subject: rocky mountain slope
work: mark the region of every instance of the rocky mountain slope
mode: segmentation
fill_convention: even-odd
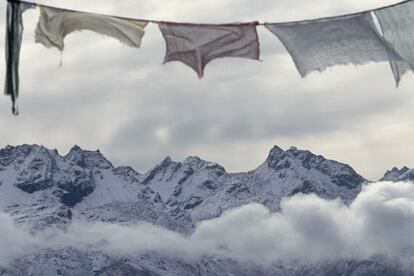
[[[162,200],[172,207],[177,206],[182,210],[189,212],[194,222],[218,216],[225,210],[252,202],[262,203],[272,210],[277,210],[281,199],[299,193],[314,193],[324,198],[334,199],[339,197],[346,202],[350,202],[360,191],[362,185],[366,180],[355,172],[351,167],[313,154],[308,151],[299,150],[293,147],[286,151],[276,146],[271,151],[265,162],[256,169],[245,173],[227,173],[223,167],[215,163],[202,160],[197,157],[189,157],[182,162],[174,162],[168,157],[142,177],[141,183],[149,187],[154,191],[160,194]]]
[[[29,224],[35,232],[52,226],[63,228],[76,218],[125,224],[133,224],[139,221],[145,221],[187,235],[191,233],[199,221],[219,216],[225,210],[253,202],[261,203],[276,212],[282,198],[301,193],[314,193],[321,197],[329,199],[340,198],[348,204],[360,191],[363,183],[367,181],[349,166],[294,147],[285,151],[275,145],[264,163],[252,171],[239,173],[229,173],[219,164],[203,160],[197,157],[189,157],[179,163],[168,157],[146,173],[140,174],[130,167],[115,167],[98,151],[87,151],[75,146],[65,155],[38,145],[22,145],[16,147],[8,146],[0,150],[0,210],[11,214],[17,224]],[[225,258],[209,258],[191,262],[151,255],[123,258],[111,256],[92,248],[86,252],[68,248],[52,250],[40,250],[37,254],[16,260],[8,267],[0,269],[0,275],[214,275],[330,275],[339,269],[347,275],[366,275],[357,271],[389,271],[383,275],[396,270],[373,260],[360,264],[350,260],[343,263],[300,268],[275,265],[271,267]],[[401,180],[412,179],[413,174],[407,168],[402,170],[394,169],[385,175],[384,180]],[[325,270],[323,274],[316,273]]]
[[[414,181],[414,169],[409,169],[408,167],[404,167],[400,169],[399,169],[395,167],[394,168],[386,172],[384,176],[381,180],[382,181],[395,181],[393,182],[400,181]]]
[[[225,210],[252,202],[262,203],[273,210],[278,210],[281,198],[300,193],[315,193],[321,197],[333,199],[339,197],[346,202],[350,202],[358,193],[366,180],[355,172],[351,167],[293,147],[285,151],[276,146],[271,151],[266,161],[256,169],[245,173],[227,173],[223,167],[216,163],[205,161],[197,157],[189,157],[182,162],[176,162],[167,157],[147,173],[141,175],[130,167],[115,167],[98,151],[86,151],[75,145],[66,156],[59,155],[57,151],[34,145],[23,145],[15,147],[10,146],[0,150],[0,196],[1,208],[12,214],[18,222],[27,222],[40,229],[51,224],[65,224],[71,221],[72,216],[84,216],[90,220],[94,220],[131,223],[141,220],[167,227],[172,230],[187,233],[199,221],[218,216]]]
[[[380,259],[361,261],[346,260],[321,264],[317,264],[298,266],[288,266],[280,264],[270,265],[262,265],[245,261],[211,257],[196,261],[183,261],[177,258],[169,257],[161,257],[154,255],[144,255],[131,258],[109,256],[93,248],[85,251],[67,248],[65,249],[43,251],[34,256],[17,260],[8,268],[0,269],[0,275],[103,275],[114,275],[165,276],[177,275],[184,276],[192,276],[196,275],[205,276],[215,275],[260,276],[325,276],[337,275],[364,276],[373,275],[396,276],[408,276],[413,274],[403,270],[397,266]]]

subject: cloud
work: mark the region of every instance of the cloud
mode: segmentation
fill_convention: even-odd
[[[281,212],[272,213],[260,204],[251,204],[225,212],[218,218],[201,222],[190,236],[186,237],[174,232],[146,223],[129,226],[99,222],[93,223],[82,221],[75,221],[65,231],[56,230],[31,234],[12,224],[10,218],[3,214],[0,217],[0,260],[7,260],[37,248],[51,248],[73,247],[81,249],[91,246],[97,246],[106,253],[125,256],[143,253],[152,253],[188,259],[204,256],[225,256],[265,264],[296,261],[309,263],[349,259],[363,260],[380,255],[414,269],[414,183],[400,183],[383,182],[367,185],[348,207],[338,200],[325,200],[313,195],[299,195],[284,199],[281,204]]]
[[[253,260],[260,262],[289,261],[297,260],[308,262],[330,261],[338,259],[357,259],[361,260],[380,255],[387,256],[393,260],[402,260],[414,266],[414,185],[410,183],[399,183],[383,182],[367,185],[349,207],[338,200],[330,201],[322,199],[314,195],[300,195],[284,199],[281,204],[281,211],[277,213],[270,213],[263,205],[252,204],[225,213],[219,218],[201,223],[190,239],[206,250],[212,250],[216,252],[226,252],[231,256]]]
[[[0,212],[0,266],[4,265],[14,257],[27,253],[26,249],[27,250],[34,248],[34,237],[29,234],[28,232],[21,228],[15,226],[11,217],[7,214]]]
[[[397,92],[387,63],[362,66],[337,66],[322,74],[314,73],[304,79],[300,78],[290,58],[276,37],[262,27],[258,29],[263,62],[238,59],[225,59],[212,61],[206,68],[206,77],[200,81],[192,70],[177,62],[161,65],[166,46],[156,25],[149,25],[140,50],[124,47],[117,41],[87,32],[76,33],[68,37],[63,57],[63,68],[59,67],[59,53],[35,43],[33,37],[39,11],[31,10],[24,14],[25,28],[21,59],[21,73],[20,116],[16,119],[10,113],[10,98],[0,98],[0,129],[8,129],[0,135],[2,144],[36,143],[66,151],[75,144],[92,149],[100,148],[114,163],[132,165],[141,172],[150,168],[167,154],[181,160],[189,155],[200,155],[204,158],[221,163],[230,171],[243,171],[255,168],[274,144],[286,147],[294,145],[333,156],[356,166],[366,177],[379,178],[389,166],[414,164],[408,152],[414,147],[412,143],[414,115],[413,109],[414,95],[411,90],[413,78],[407,74]],[[233,0],[227,1],[186,1],[182,0],[160,1],[125,0],[121,2],[112,0],[73,0],[63,5],[68,8],[134,17],[200,22],[225,22],[257,20],[266,21],[283,21],[334,15],[358,11],[398,2],[389,0],[287,1],[264,0],[260,1]],[[38,0],[44,4],[64,6],[52,0]],[[0,59],[0,77],[4,75],[4,59]],[[5,12],[0,17],[0,28],[4,30]],[[161,128],[167,128],[167,136],[158,136]],[[6,2],[0,2],[0,9],[4,11]],[[377,158],[378,152],[388,158]],[[4,41],[4,36],[0,36],[0,46]],[[238,155],[242,147],[245,154]]]

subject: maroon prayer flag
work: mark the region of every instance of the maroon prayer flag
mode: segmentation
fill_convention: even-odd
[[[196,71],[199,77],[203,77],[203,74],[206,64],[214,59],[224,57],[238,57],[259,60],[260,51],[256,27],[258,22],[251,22],[252,23],[230,24],[219,25],[207,24],[169,23],[159,23],[159,27],[166,41],[166,53],[164,63],[172,61],[181,61]]]

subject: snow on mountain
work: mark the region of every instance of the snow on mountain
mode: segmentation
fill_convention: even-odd
[[[0,275],[106,275],[133,275],[154,276],[163,275],[167,276],[178,275],[182,276],[205,275],[232,275],[249,276],[256,275],[265,276],[286,275],[285,270],[277,267],[265,266],[245,261],[235,261],[230,259],[208,258],[198,261],[184,262],[178,258],[170,257],[159,257],[155,255],[142,255],[135,258],[130,258],[110,256],[95,248],[84,251],[69,248],[58,250],[46,250],[42,251],[37,255],[30,258],[16,260],[8,269],[0,270]]]
[[[30,225],[36,231],[52,226],[64,227],[75,218],[124,224],[131,224],[144,221],[187,235],[193,231],[195,225],[202,220],[219,216],[225,210],[253,202],[261,203],[274,211],[279,210],[280,199],[300,193],[314,193],[323,198],[331,199],[340,198],[346,203],[350,203],[360,191],[363,183],[368,182],[349,166],[294,147],[284,150],[276,146],[270,152],[264,163],[250,172],[229,173],[219,164],[203,160],[197,157],[189,157],[181,162],[173,161],[169,156],[143,175],[128,166],[115,167],[98,151],[86,151],[75,145],[65,156],[39,145],[19,145],[0,148],[0,210],[9,213],[17,223]],[[185,262],[181,260],[153,255],[130,257],[109,256],[92,246],[87,252],[69,248],[40,250],[35,254],[14,260],[8,268],[0,268],[0,275],[232,275],[404,275],[400,270],[375,261],[358,262],[346,261],[318,266],[286,267],[282,265],[265,266],[245,261],[214,257]],[[384,176],[384,181],[413,180],[414,173],[406,167],[400,170],[395,168]]]
[[[65,224],[71,221],[72,216],[83,216],[90,220],[97,220],[130,223],[142,220],[164,226],[185,233],[191,232],[191,228],[199,221],[219,216],[224,210],[253,202],[261,203],[273,210],[278,210],[281,198],[300,193],[315,193],[321,197],[333,199],[339,197],[346,202],[350,202],[358,193],[366,180],[355,172],[351,167],[293,147],[285,151],[276,146],[271,151],[265,162],[256,169],[245,173],[227,173],[225,169],[216,163],[205,161],[197,157],[188,157],[182,162],[174,162],[169,156],[145,174],[141,175],[130,167],[115,167],[98,151],[86,151],[75,145],[65,156],[60,156],[56,150],[50,150],[38,145],[22,145],[14,147],[10,146],[0,150],[0,196],[2,208],[12,214],[18,222],[28,222],[40,229],[51,222]]]
[[[0,150],[0,202],[2,210],[8,212],[20,223],[29,223],[38,230],[48,226],[70,223],[72,216],[82,216],[90,220],[115,221],[126,223],[133,223],[140,220],[158,224],[176,230],[187,231],[189,218],[185,214],[178,212],[173,208],[167,208],[156,193],[139,183],[140,175],[131,168],[127,167],[114,168],[112,164],[98,151],[87,151],[74,146],[66,156],[60,156],[56,150],[49,150],[41,146],[33,145],[24,145],[15,147],[9,146]],[[181,218],[177,223],[176,217]]]
[[[257,264],[247,261],[213,257],[206,257],[201,260],[185,262],[177,258],[171,257],[161,257],[153,254],[137,256],[133,258],[112,256],[105,254],[97,248],[92,247],[82,251],[71,248],[42,250],[35,255],[15,260],[8,268],[0,268],[0,275],[44,275],[48,276],[57,275],[132,275],[155,276],[191,276],[195,275],[208,276],[234,275],[241,276],[325,276],[336,275],[359,276],[375,275],[394,276],[408,276],[413,274],[395,265],[380,258],[364,261],[345,260],[321,264],[313,264],[297,266],[293,265],[289,266],[280,264],[268,265]]]
[[[404,167],[400,169],[399,169],[395,167],[391,170],[387,171],[381,181],[394,181],[392,182],[401,181],[414,181],[414,169],[409,169],[408,167]]]
[[[308,151],[299,150],[293,147],[286,151],[276,146],[271,151],[266,161],[256,169],[245,173],[227,173],[223,167],[215,163],[202,160],[197,157],[189,157],[182,162],[174,162],[168,157],[143,176],[141,183],[149,187],[160,194],[163,200],[170,206],[179,206],[179,208],[190,212],[194,223],[206,219],[219,216],[224,210],[253,202],[262,203],[272,210],[278,210],[280,201],[284,197],[291,196],[298,193],[314,193],[324,198],[334,199],[339,197],[346,202],[350,202],[359,193],[361,186],[366,180],[355,172],[350,166],[315,155]]]
[[[339,197],[346,202],[350,202],[358,193],[366,180],[355,172],[351,167],[293,147],[285,151],[276,146],[271,151],[266,161],[256,169],[245,173],[227,173],[225,169],[216,163],[205,161],[197,157],[189,157],[182,162],[176,162],[167,157],[143,176],[129,167],[115,167],[98,151],[86,151],[75,145],[66,156],[59,155],[57,151],[34,145],[23,145],[15,147],[8,146],[0,151],[0,195],[3,209],[8,211],[16,217],[16,221],[23,222],[29,219],[40,228],[42,219],[46,222],[53,221],[67,223],[73,215],[80,215],[92,220],[132,222],[143,220],[176,229],[181,227],[180,232],[188,232],[198,221],[219,216],[223,210],[258,201],[273,210],[278,210],[281,198],[300,193],[315,193],[321,197],[333,199]]]

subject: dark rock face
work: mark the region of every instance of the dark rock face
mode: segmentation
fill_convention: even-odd
[[[17,180],[20,181],[15,184],[15,185],[23,191],[28,193],[32,193],[50,188],[53,186],[53,182],[49,180],[45,180],[37,181],[40,177],[41,176],[36,176],[32,178],[27,180],[21,178]]]
[[[240,182],[236,182],[232,184],[226,191],[228,193],[236,196],[244,193],[249,193],[249,191],[248,187],[244,184]]]
[[[149,183],[152,179],[153,180],[156,175],[165,173],[165,172],[169,166],[173,163],[170,157],[166,157],[161,163],[155,166],[156,167],[152,169],[141,182],[141,183],[145,185]]]
[[[108,169],[113,168],[113,165],[101,154],[99,150],[96,151],[92,151],[82,150],[79,146],[75,145],[69,152],[65,157],[65,159],[73,162],[77,164],[79,167],[84,168],[89,168]]]
[[[203,202],[203,199],[200,197],[192,196],[192,197],[188,199],[184,206],[184,209],[191,209],[199,205]]]
[[[274,146],[270,152],[266,162],[268,164],[269,168],[274,168],[272,169],[278,170],[284,167],[286,166],[279,163],[287,156],[286,152],[281,149],[280,147],[276,146]]]
[[[320,171],[325,174],[331,176],[331,181],[341,187],[344,187],[348,189],[352,189],[356,187],[365,181],[363,177],[357,174],[350,166],[345,164],[341,164],[335,161],[326,159],[320,155],[315,155],[308,151],[297,150],[296,148],[290,148],[287,152],[293,156],[297,157],[303,162],[303,166],[308,169],[313,168]],[[333,165],[339,165],[341,170],[333,170]]]
[[[289,196],[293,196],[300,193],[305,194],[310,194],[323,195],[326,191],[323,189],[318,188],[310,182],[308,181],[304,181],[303,185],[294,189]]]
[[[91,169],[78,167],[78,166],[68,169],[60,168],[57,164],[55,157],[47,155],[48,158],[43,159],[35,158],[29,165],[26,170],[21,171],[15,184],[15,186],[28,193],[32,193],[52,188],[56,188],[53,194],[57,195],[62,203],[68,206],[73,206],[81,201],[86,196],[93,192],[96,185]]]
[[[209,180],[205,180],[207,181],[202,182],[200,186],[199,187],[203,189],[206,189],[213,190],[217,189],[217,184],[213,181]]]
[[[16,161],[18,162],[22,162],[34,149],[32,146],[28,145],[22,145],[17,147],[9,146],[4,147],[6,148],[0,149],[0,165],[6,167]]]
[[[362,177],[358,175],[354,174],[350,173],[352,174],[341,174],[331,177],[331,181],[341,187],[344,187],[348,189],[352,189],[355,188],[364,181]]]
[[[71,207],[75,206],[77,203],[81,202],[82,199],[87,196],[93,192],[96,185],[95,184],[93,178],[92,178],[88,181],[89,180],[83,181],[84,180],[78,181],[74,180],[76,181],[69,183],[65,183],[65,184],[64,188],[60,188],[62,189],[62,193],[60,197],[60,201],[64,204]]]
[[[113,170],[114,174],[119,176],[123,179],[131,183],[137,183],[140,181],[141,177],[141,175],[132,168],[128,166],[121,166]]]
[[[194,169],[190,167],[186,169],[183,174],[185,175],[178,181],[178,185],[182,185],[188,178],[194,174]]]
[[[365,180],[362,176],[358,175],[349,165],[344,164],[331,160],[326,160],[323,156],[314,154],[306,150],[299,150],[295,147],[292,147],[286,151],[284,151],[276,145],[270,152],[266,161],[269,167],[277,171],[288,169],[292,166],[292,160],[296,160],[300,162],[304,168],[309,170],[313,169],[317,170],[330,177],[331,181],[337,185],[349,189],[353,189],[362,184]]]
[[[78,148],[72,149],[68,159],[59,155],[56,151],[47,149],[41,146],[34,146],[24,145],[16,147],[10,147],[0,150],[0,160],[3,160],[3,165],[9,166],[15,163],[15,168],[18,172],[14,185],[18,188],[27,193],[33,193],[48,190],[52,190],[54,195],[64,204],[71,207],[80,202],[85,197],[94,191],[96,184],[92,173],[96,168],[107,167],[109,163],[105,163],[104,158],[95,153],[90,156],[89,152],[81,153]],[[74,159],[77,165],[71,163]],[[93,161],[93,157],[97,158],[97,161]],[[76,160],[82,160],[82,162],[77,162]]]
[[[47,149],[40,147],[34,155],[34,158],[30,161],[25,169],[21,170],[16,181],[15,186],[26,192],[31,193],[51,188],[54,184],[53,178],[55,173],[58,171],[56,160],[52,155]]]

